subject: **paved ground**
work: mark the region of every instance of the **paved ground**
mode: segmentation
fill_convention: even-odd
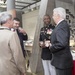
[[[27,69],[27,74],[25,75],[44,75],[43,72],[39,73],[35,73],[37,74],[31,72],[30,68]]]
[[[25,75],[45,75],[42,73],[38,73],[36,74],[27,72],[27,74]]]
[[[29,62],[30,54],[28,53],[26,57],[26,68],[27,74],[25,75],[45,75],[41,72],[42,73],[38,73],[36,74],[31,72],[31,70],[29,66]],[[27,68],[27,66],[28,66],[28,67]]]

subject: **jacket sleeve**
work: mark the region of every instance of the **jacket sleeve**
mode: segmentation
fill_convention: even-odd
[[[28,40],[28,35],[26,34],[22,34],[23,41],[24,40]]]
[[[52,45],[50,48],[50,49],[52,53],[57,52],[64,49],[69,43],[68,39],[69,41],[69,37],[68,33],[67,28],[63,27],[64,28],[59,28],[56,33],[55,36],[56,34],[56,40]]]
[[[25,60],[23,56],[22,50],[20,44],[20,42],[18,36],[16,32],[13,32],[13,34],[11,38],[10,39],[10,43],[9,43],[12,53],[14,60],[15,63],[17,67],[21,73],[25,73]]]

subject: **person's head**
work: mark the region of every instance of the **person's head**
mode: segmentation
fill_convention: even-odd
[[[14,24],[13,23],[13,28],[18,29],[20,25],[20,20],[18,18],[14,18],[13,20]]]
[[[1,25],[6,27],[11,28],[13,27],[13,24],[12,15],[8,14],[10,13],[5,12],[1,14],[0,19],[0,23]]]
[[[49,15],[47,14],[45,15],[44,16],[43,21],[45,25],[49,25],[51,21],[51,19]]]
[[[61,20],[66,18],[66,13],[65,9],[61,7],[58,7],[54,9],[53,12],[53,19],[56,24]]]

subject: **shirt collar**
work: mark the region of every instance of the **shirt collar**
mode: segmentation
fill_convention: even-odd
[[[57,24],[56,26],[61,22],[65,19],[61,19]]]
[[[0,26],[0,29],[6,29],[10,30],[10,28],[4,26]]]

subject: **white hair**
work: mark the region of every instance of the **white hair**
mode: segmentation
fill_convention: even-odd
[[[61,7],[58,7],[54,9],[53,12],[60,15],[61,18],[65,19],[66,17],[66,13],[65,9]]]
[[[8,14],[10,13],[4,12],[3,12],[0,17],[0,24],[2,25],[7,22],[8,19],[12,19],[12,15]]]

